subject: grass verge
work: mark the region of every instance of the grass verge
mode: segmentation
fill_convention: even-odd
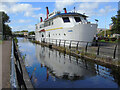
[[[2,40],[0,40],[0,44],[2,44]]]

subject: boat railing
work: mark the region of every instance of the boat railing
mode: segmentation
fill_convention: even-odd
[[[116,43],[100,42],[93,42],[79,41],[71,40],[57,39],[45,38],[41,38],[41,42],[48,43],[52,45],[57,45],[55,46],[63,47],[69,50],[77,52],[76,51],[79,53],[83,52],[90,53],[94,55],[102,55],[104,58],[104,56],[108,58],[118,59],[118,57],[120,54],[118,52],[118,44]]]

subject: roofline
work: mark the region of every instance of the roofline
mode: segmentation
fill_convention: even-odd
[[[49,18],[44,20],[45,21],[47,21],[51,19],[55,18],[59,16],[74,16],[79,15],[83,17],[87,17],[85,18],[89,17],[83,14],[77,13],[60,13],[58,14],[57,14]]]

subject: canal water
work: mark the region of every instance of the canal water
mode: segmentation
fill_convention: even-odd
[[[35,88],[120,88],[120,73],[118,69],[112,69],[104,67],[105,66],[98,65],[92,62],[85,60],[79,59],[81,58],[71,56],[49,48],[36,44],[34,44],[27,39],[23,38],[18,38],[18,43],[19,49],[23,58],[24,58],[25,65],[30,78],[32,83]]]

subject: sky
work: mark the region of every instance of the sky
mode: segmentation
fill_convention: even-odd
[[[114,2],[110,2],[107,0],[108,2],[100,2],[99,0],[95,0],[99,2],[86,2],[85,0],[85,2],[81,0],[82,2],[74,0],[64,0],[60,1],[56,0],[52,1],[52,2],[48,0],[46,1],[36,1],[38,2],[32,1],[27,1],[25,2],[21,1],[21,2],[17,0],[11,0],[11,2],[7,1],[9,0],[4,0],[4,2],[0,2],[0,11],[4,11],[5,12],[9,15],[11,22],[6,24],[9,24],[11,28],[12,26],[12,31],[23,31],[21,30],[35,31],[35,24],[39,23],[40,21],[40,17],[43,17],[43,21],[46,17],[46,7],[47,5],[49,9],[49,13],[52,13],[54,11],[61,11],[61,14],[63,11],[64,13],[63,8],[66,8],[68,13],[74,10],[73,8],[75,7],[75,11],[82,14],[85,13],[85,15],[89,16],[88,19],[88,21],[95,23],[95,19],[99,20],[98,23],[98,28],[108,28],[109,30],[109,25],[111,22],[111,17],[115,16],[117,14],[118,8],[118,1]]]

